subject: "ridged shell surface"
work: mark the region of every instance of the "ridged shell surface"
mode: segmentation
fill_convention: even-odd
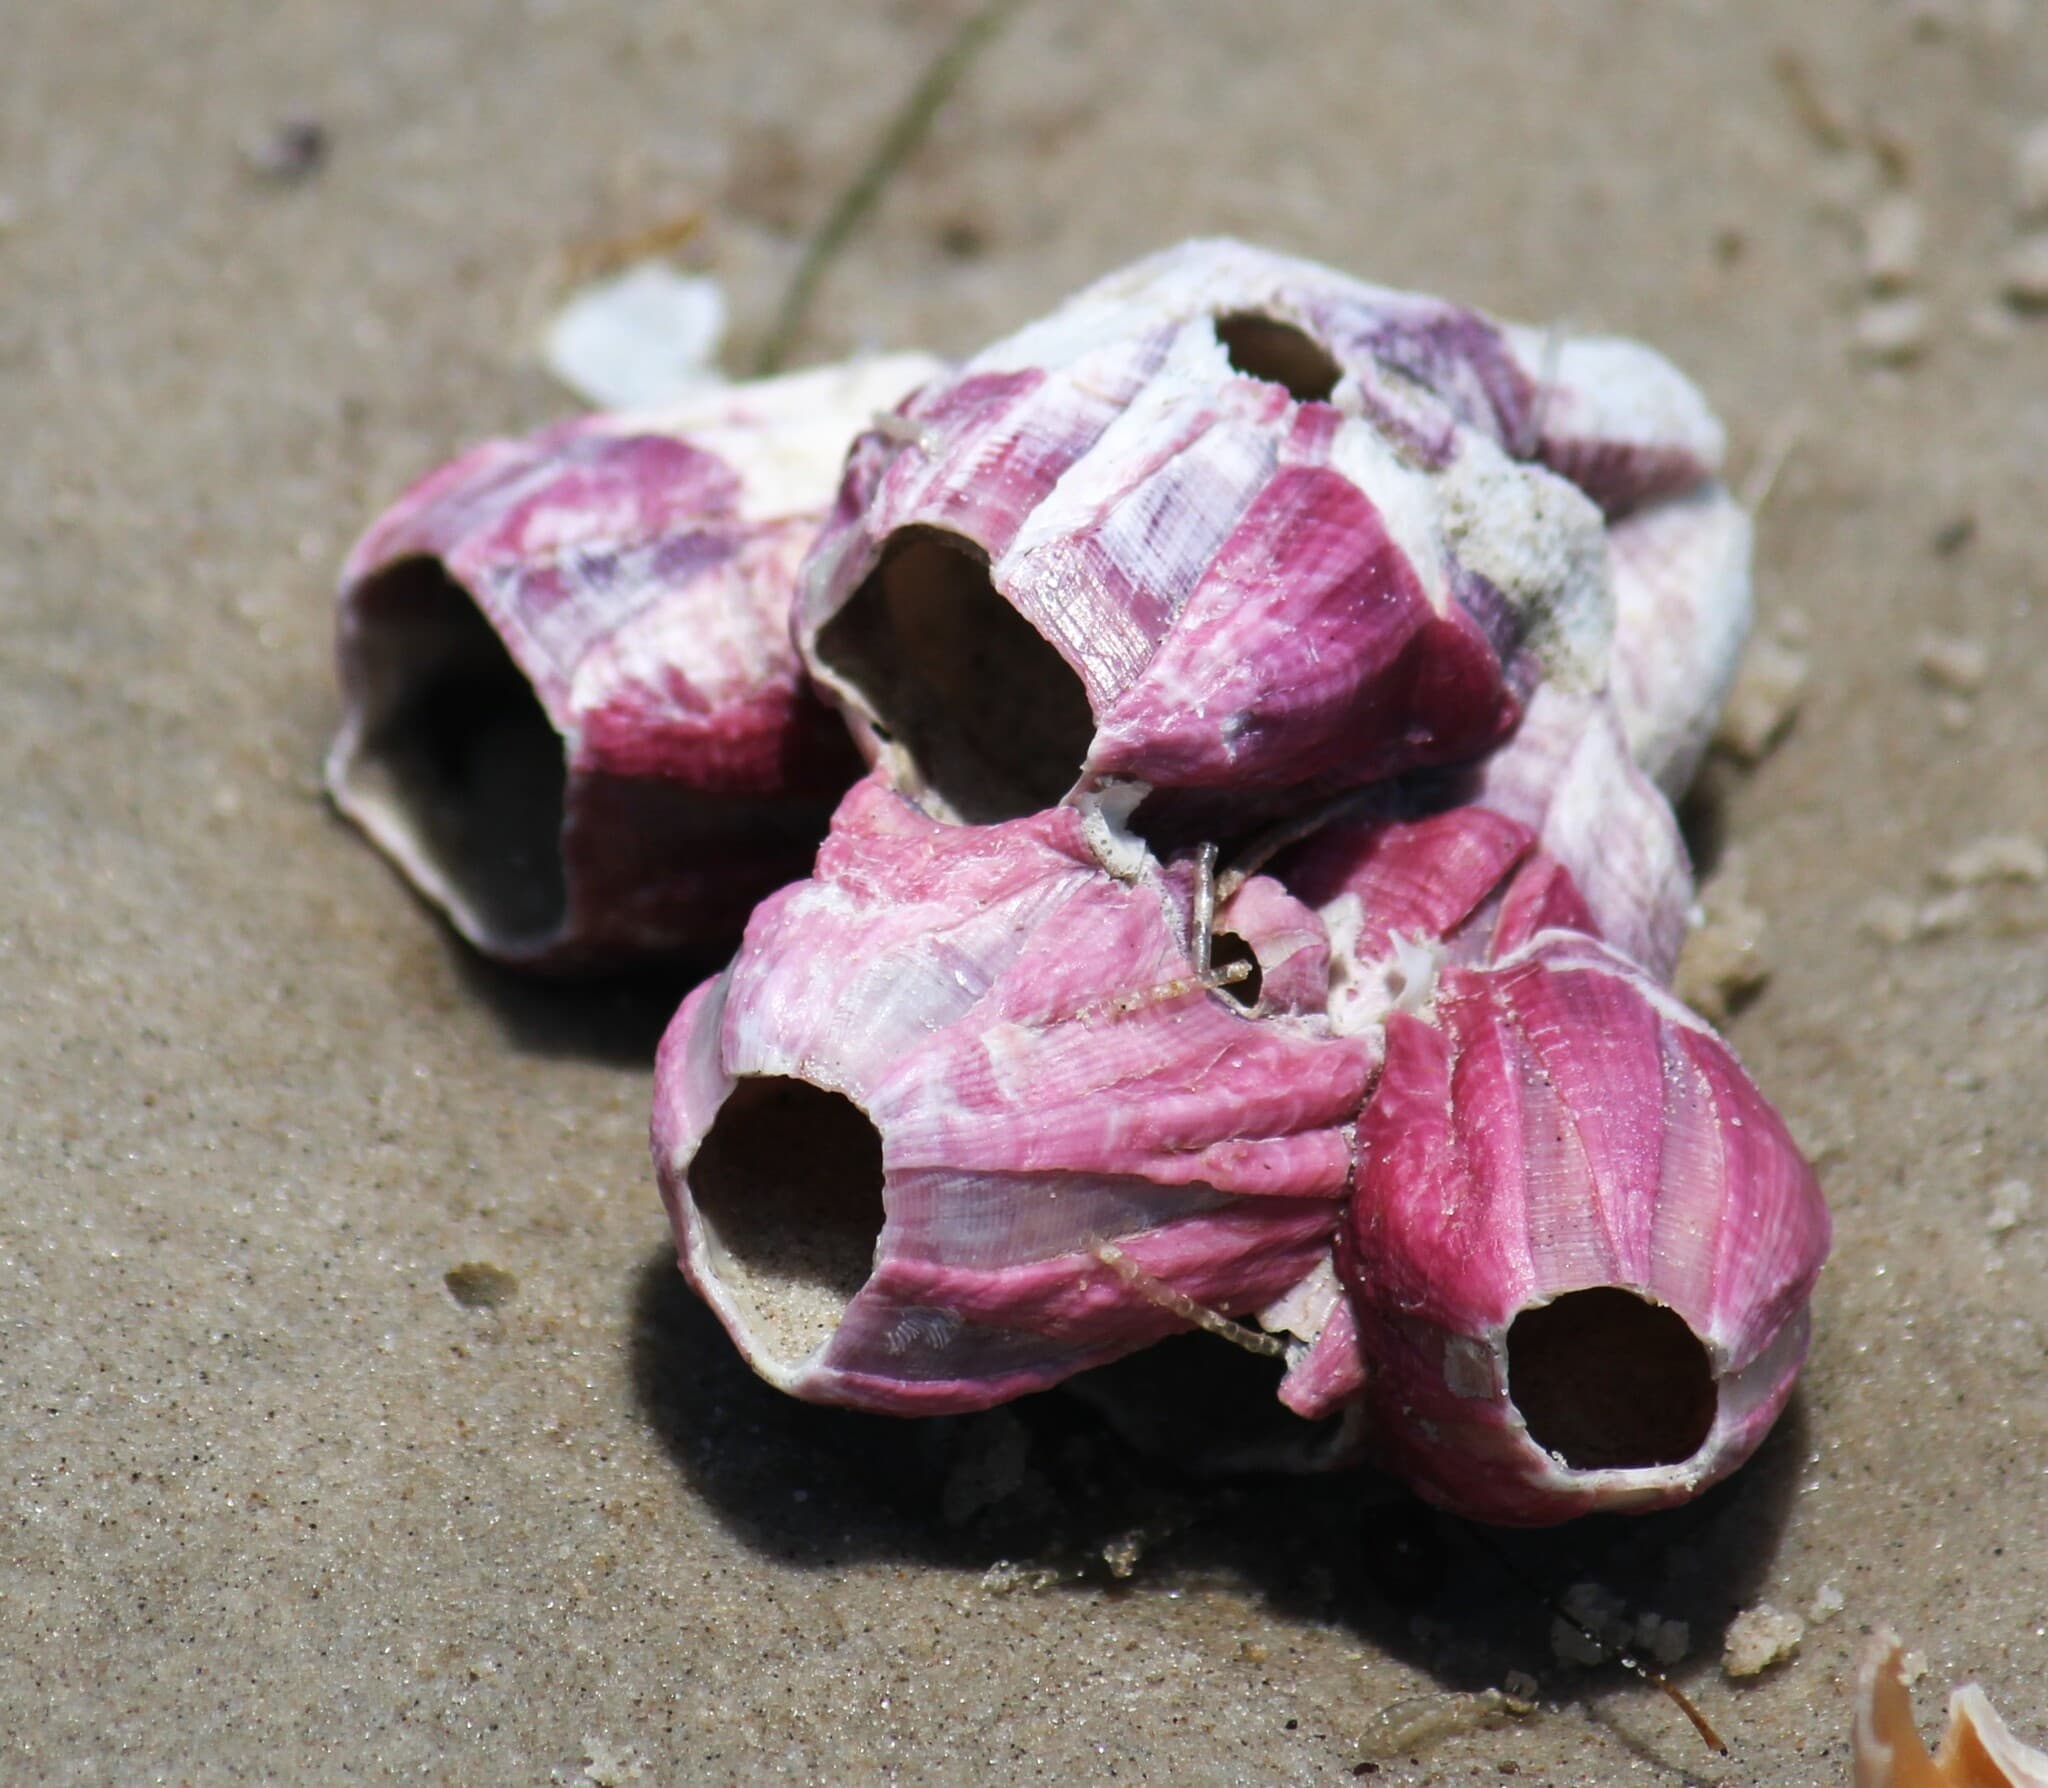
[[[904,356],[731,389],[662,415],[581,418],[521,440],[487,442],[417,483],[363,537],[342,571],[339,618],[344,720],[327,765],[334,797],[474,945],[507,960],[554,966],[731,941],[754,900],[805,868],[833,802],[859,769],[838,725],[805,690],[787,626],[795,572],[828,506],[846,442],[938,364]]]
[[[1171,1295],[1233,1315],[1270,1303],[1326,1259],[1352,1169],[1352,1125],[1375,1066],[1368,1045],[1332,1036],[1321,1016],[1251,1013],[1194,978],[1184,881],[1158,870],[1125,883],[1095,864],[1072,808],[981,829],[939,824],[871,778],[846,798],[812,876],[763,905],[731,970],[690,998],[665,1039],[658,1064],[653,1149],[685,1269],[762,1375],[803,1397],[908,1413],[978,1408],[1047,1384],[1189,1325]],[[1288,963],[1318,947],[1307,910],[1275,888],[1233,904],[1227,918],[1286,988]],[[784,1170],[785,1148],[804,1112],[866,1144]],[[805,1251],[804,1237],[840,1236],[830,1260]],[[753,1114],[779,1099],[790,1121]]]

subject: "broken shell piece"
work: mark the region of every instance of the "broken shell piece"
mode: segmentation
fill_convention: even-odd
[[[664,1041],[656,1071],[653,1151],[686,1273],[763,1377],[798,1396],[905,1414],[984,1408],[1191,1326],[1196,1311],[1235,1317],[1272,1303],[1325,1259],[1351,1174],[1351,1127],[1374,1064],[1365,1044],[1331,1037],[1321,1017],[1256,1018],[1197,974],[1188,953],[1189,879],[1154,868],[1130,884],[1095,865],[1072,807],[985,829],[934,823],[871,777],[846,797],[810,879],[763,904],[730,971],[691,995]],[[1228,909],[1250,955],[1265,960],[1261,909],[1278,917],[1276,962],[1299,955],[1303,908],[1279,895]]]
[[[1143,786],[1146,835],[1196,827],[1206,790],[1244,816],[1428,764],[1473,759],[1504,738],[1526,689],[1547,675],[1590,689],[1603,681],[1613,612],[1603,518],[1702,482],[1719,450],[1719,432],[1688,385],[1646,349],[1504,331],[1469,312],[1227,242],[1192,243],[1112,276],[923,391],[905,411],[915,431],[865,442],[805,574],[795,630],[809,670],[845,711],[865,754],[935,817],[980,823],[1034,811],[1113,780]]]
[[[1894,1633],[1881,1629],[1871,1637],[1859,1661],[1853,1730],[1854,1788],[2048,1788],[2048,1755],[2015,1740],[1978,1686],[1967,1685],[1952,1692],[1948,1706],[1948,1724],[1938,1751],[1930,1757],[1915,1727],[1900,1641]]]
[[[1828,1245],[1828,1219],[1816,1182],[1782,1124],[1718,1037],[1634,967],[1595,941],[1549,930],[1487,968],[1447,967],[1438,975],[1429,1018],[1398,1011],[1387,1018],[1385,1070],[1359,1125],[1359,1180],[1336,1254],[1357,1322],[1375,1450],[1427,1498],[1478,1519],[1536,1525],[1591,1511],[1659,1508],[1690,1498],[1751,1454],[1785,1403],[1806,1347],[1809,1296]]]
[[[659,416],[584,418],[519,441],[489,441],[417,483],[356,546],[342,572],[338,639],[345,714],[326,769],[334,799],[481,951],[516,963],[554,966],[731,941],[755,899],[804,870],[836,797],[859,770],[835,720],[805,692],[787,628],[794,574],[829,502],[847,440],[937,365],[908,355],[737,387]]]
[[[1796,1656],[1804,1640],[1806,1623],[1800,1616],[1763,1602],[1737,1613],[1724,1635],[1722,1669],[1729,1678],[1739,1680],[1754,1677]]]

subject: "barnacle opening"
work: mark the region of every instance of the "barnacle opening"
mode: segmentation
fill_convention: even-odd
[[[711,1244],[714,1270],[756,1346],[792,1367],[829,1340],[873,1270],[875,1247],[884,1220],[882,1142],[872,1122],[850,1099],[801,1080],[779,1076],[751,1076],[738,1079],[686,1171],[690,1196]]]
[[[1081,680],[1057,651],[994,589],[985,552],[961,536],[919,527],[892,535],[875,570],[820,632],[815,649],[824,664],[859,691],[887,736],[901,744],[915,760],[943,818],[980,824],[1020,817],[1055,806],[1076,782],[1093,739],[1094,721]]]
[[[1270,317],[1250,312],[1224,315],[1215,320],[1215,332],[1232,367],[1242,374],[1284,387],[1299,402],[1328,401],[1342,376],[1342,368],[1333,356],[1302,329]]]
[[[348,638],[346,681],[358,693],[363,716],[355,749],[337,771],[337,791],[347,803],[374,816],[398,850],[417,855],[476,929],[491,934],[509,948],[544,940],[564,923],[567,895],[560,845],[566,777],[564,748],[532,688],[474,602],[434,557],[418,556],[397,561],[368,580],[355,597],[356,627]]]
[[[1219,971],[1240,963],[1248,965],[1246,974],[1242,978],[1223,984],[1221,991],[1248,1011],[1257,1006],[1262,988],[1262,969],[1255,951],[1244,938],[1234,932],[1218,931],[1213,936],[1211,947],[1211,966]]]
[[[1629,1469],[1680,1463],[1692,1457],[1707,1440],[1717,1415],[1714,1372],[1704,1346],[1678,1313],[1618,1287],[1597,1287],[1569,1292],[1517,1315],[1507,1332],[1509,1394],[1535,1442],[1575,1470]]]

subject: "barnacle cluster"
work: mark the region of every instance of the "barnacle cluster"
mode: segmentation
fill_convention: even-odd
[[[895,360],[732,389],[674,416],[600,418],[477,450],[415,487],[355,551],[342,580],[343,731],[329,769],[336,796],[481,949],[548,967],[728,938],[751,906],[738,954],[677,1013],[658,1061],[652,1146],[684,1269],[758,1371],[795,1395],[909,1414],[986,1408],[1200,1323],[1239,1333],[1281,1357],[1280,1399],[1450,1508],[1514,1523],[1682,1500],[1753,1451],[1792,1387],[1829,1226],[1812,1172],[1726,1044],[1667,991],[1693,889],[1671,802],[1695,770],[1748,624],[1748,521],[1717,480],[1720,429],[1690,383],[1639,345],[1525,330],[1231,242],[1196,242],[1124,269],[958,367]]]

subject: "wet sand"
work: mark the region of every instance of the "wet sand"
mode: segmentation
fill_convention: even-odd
[[[443,3],[15,7],[0,73],[0,1087],[4,1092],[0,1776],[19,1781],[1290,1782],[1476,1780],[1816,1784],[1846,1781],[1847,1676],[1864,1629],[1888,1621],[1927,1656],[1921,1711],[1974,1677],[2024,1735],[2048,1735],[2048,885],[1990,881],[1945,904],[1940,866],[1983,837],[2048,838],[2048,324],[2001,301],[2012,137],[2048,111],[2048,17],[2027,1],[1526,7],[1031,0],[829,277],[799,359],[873,346],[967,350],[1112,264],[1197,231],[1234,232],[1517,317],[1639,333],[1690,371],[1729,421],[1738,482],[1779,460],[1758,533],[1763,630],[1811,661],[1791,732],[1755,767],[1717,762],[1691,819],[1708,862],[1739,861],[1774,970],[1729,1034],[1819,1161],[1839,1226],[1806,1387],[1757,1463],[1691,1511],[1490,1542],[1367,1481],[1206,1483],[1125,1450],[1071,1397],[921,1428],[790,1406],[751,1380],[674,1276],[643,1141],[652,1044],[686,977],[535,990],[474,964],[321,801],[316,767],[335,718],[327,591],[351,535],[410,477],[471,439],[568,413],[531,345],[573,249],[704,211],[686,257],[727,282],[743,364],[811,227],[960,12],[958,5]],[[1667,1702],[1617,1670],[1560,1664],[1538,1593],[1587,1579],[1690,1630],[1683,1681],[1735,1748],[1715,1759]],[[1890,188],[1925,210],[1922,351],[1895,367],[1858,356],[1863,214]],[[1721,1630],[1748,1604],[1822,1612],[1796,1658],[1742,1687],[1718,1669]],[[294,117],[325,126],[326,163],[294,183],[251,170],[246,143]],[[1981,685],[1925,673],[1923,633],[1982,647]],[[1488,1711],[1513,1671],[1538,1679],[1531,1713]]]

